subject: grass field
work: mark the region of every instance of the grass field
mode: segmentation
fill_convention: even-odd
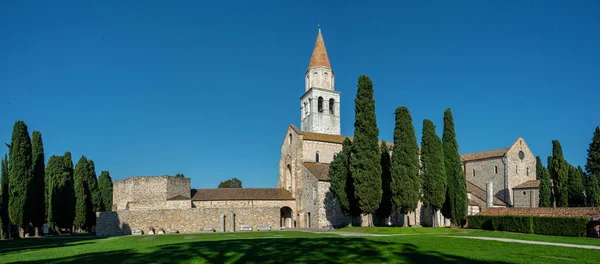
[[[477,240],[441,236],[434,234],[423,234],[377,237],[343,237],[331,232],[320,234],[302,232],[286,231],[284,232],[265,232],[210,234],[189,234],[132,236],[88,239],[82,238],[57,238],[27,239],[12,241],[0,241],[0,262],[7,263],[183,263],[325,263],[562,263],[566,261],[574,263],[597,263],[600,256],[600,250],[583,249]]]

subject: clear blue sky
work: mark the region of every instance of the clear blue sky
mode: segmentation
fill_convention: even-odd
[[[326,1],[101,1],[0,1],[0,141],[9,142],[14,121],[23,119],[31,130],[42,131],[47,160],[50,155],[71,151],[76,161],[83,154],[95,161],[98,170],[109,170],[115,180],[137,175],[159,175],[181,173],[192,178],[192,187],[216,187],[220,181],[233,177],[241,178],[245,187],[274,187],[277,181],[281,145],[288,125],[300,123],[299,97],[304,93],[304,78],[320,22],[341,98],[342,134],[353,135],[354,108],[357,80],[361,74],[369,75],[374,83],[377,119],[382,140],[393,141],[394,108],[405,105],[410,109],[419,142],[423,118],[433,119],[441,136],[443,111],[452,108],[461,154],[507,147],[522,135],[535,155],[545,158],[551,153],[551,140],[556,139],[562,143],[565,157],[571,164],[584,166],[594,127],[600,125],[598,110],[600,90],[600,4],[596,1],[566,1],[423,1],[419,3]]]

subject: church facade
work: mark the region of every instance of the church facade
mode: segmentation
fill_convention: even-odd
[[[113,193],[113,212],[97,212],[97,235],[102,236],[138,233],[150,227],[163,229],[167,232],[193,233],[208,230],[224,232],[288,228],[323,228],[340,227],[354,224],[369,225],[367,216],[354,220],[344,214],[331,191],[328,172],[330,163],[342,149],[342,143],[346,137],[341,135],[340,103],[341,95],[335,88],[335,75],[330,63],[320,28],[305,77],[305,88],[300,100],[300,129],[292,124],[287,127],[280,150],[279,175],[275,188],[211,189],[190,189],[191,180],[187,178],[167,176],[150,176],[132,177],[114,182]],[[519,138],[507,148],[461,155],[466,178],[469,203],[469,214],[475,214],[489,207],[538,207],[539,181],[535,180],[535,157],[523,139]],[[407,226],[432,226],[434,217],[441,221],[442,217],[419,205],[416,211],[406,216],[395,212],[391,218],[376,220],[378,224]],[[447,219],[438,223],[450,224]],[[394,144],[388,143],[392,151]]]

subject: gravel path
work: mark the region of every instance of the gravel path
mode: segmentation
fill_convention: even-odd
[[[530,244],[545,245],[557,246],[566,247],[578,248],[591,249],[600,250],[600,246],[586,245],[571,244],[561,243],[547,242],[537,241],[523,240],[503,238],[485,237],[462,236],[445,236],[447,237],[462,238],[473,239],[488,240],[505,242],[518,243]]]

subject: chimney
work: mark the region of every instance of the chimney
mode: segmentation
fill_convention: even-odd
[[[486,208],[492,208],[493,206],[493,183],[494,182],[490,181],[486,183]]]

